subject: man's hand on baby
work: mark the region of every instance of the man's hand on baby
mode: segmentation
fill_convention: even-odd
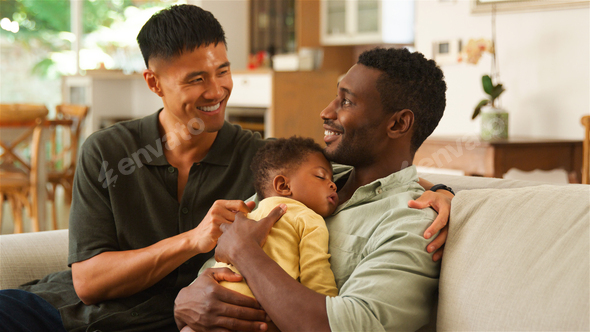
[[[275,222],[279,220],[286,211],[287,208],[285,204],[280,204],[271,211],[266,217],[261,219],[257,222],[248,218],[241,212],[236,213],[234,222],[230,224],[226,223],[221,225],[220,228],[223,232],[218,241],[217,247],[215,251],[215,257],[218,262],[232,263],[230,257],[243,251],[243,246],[252,245],[263,246]]]
[[[429,239],[439,231],[439,234],[433,241],[429,243],[426,250],[430,253],[435,252],[433,255],[433,260],[437,261],[442,258],[444,250],[444,245],[446,241],[448,233],[448,223],[450,215],[451,201],[454,195],[447,191],[442,190],[436,192],[426,191],[417,199],[408,202],[408,206],[411,208],[421,209],[431,207],[438,212],[438,215],[430,226],[426,230],[424,233],[424,238]]]
[[[204,253],[212,251],[222,233],[220,226],[224,224],[231,224],[235,219],[236,212],[249,213],[254,206],[254,202],[247,204],[240,200],[217,200],[212,206],[205,217],[197,227],[192,230],[194,237],[196,250],[200,253]]]
[[[220,285],[219,281],[241,281],[243,277],[226,268],[211,268],[206,270],[190,285],[182,289],[175,300],[174,316],[178,329],[187,332],[192,330],[197,331],[206,331],[214,329],[248,331],[266,331],[268,327],[267,323],[269,319],[256,300],[252,298],[230,290]]]

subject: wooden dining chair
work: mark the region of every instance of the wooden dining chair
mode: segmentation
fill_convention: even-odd
[[[4,200],[8,201],[11,207],[14,223],[14,233],[21,233],[23,229],[23,209],[27,211],[32,223],[32,231],[40,231],[38,207],[39,196],[38,187],[41,164],[43,159],[40,154],[43,124],[43,118],[49,113],[44,105],[22,104],[0,104],[0,126],[3,132],[0,138],[0,147],[2,151],[0,155],[0,231],[2,224]],[[18,131],[18,134],[12,133]]]
[[[51,144],[48,166],[48,199],[52,204],[52,225],[53,229],[57,229],[56,191],[59,185],[64,189],[64,200],[67,205],[71,204],[73,183],[76,165],[78,146],[81,136],[82,126],[89,110],[88,106],[68,104],[56,105],[56,119],[47,122],[51,128],[50,140]]]
[[[590,115],[582,116],[581,122],[583,126],[584,124],[585,130],[585,134],[583,142],[583,158],[582,181],[583,184],[590,184]]]

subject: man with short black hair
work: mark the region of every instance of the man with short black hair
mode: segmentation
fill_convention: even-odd
[[[138,120],[120,123],[90,135],[83,144],[76,172],[69,228],[70,245],[68,263],[73,269],[53,274],[23,287],[18,299],[7,297],[0,310],[0,326],[17,332],[21,325],[34,321],[29,317],[42,316],[46,322],[34,323],[30,330],[49,330],[62,323],[66,330],[141,331],[176,331],[173,315],[173,301],[179,290],[194,280],[201,265],[213,255],[212,251],[220,234],[219,224],[233,221],[233,211],[251,211],[243,201],[255,193],[249,166],[255,153],[265,142],[259,135],[224,122],[224,111],[233,86],[226,50],[224,31],[212,14],[196,6],[182,5],[168,8],[152,16],[139,33],[138,39],[147,67],[143,74],[149,88],[163,99],[164,108],[155,113]],[[31,303],[14,325],[9,325],[20,303]]]

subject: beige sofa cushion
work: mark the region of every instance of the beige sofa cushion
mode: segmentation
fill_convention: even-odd
[[[466,190],[459,192],[453,201],[449,235],[442,263],[440,283],[437,327],[439,331],[578,330],[590,331],[589,283],[590,247],[590,186],[580,185],[557,186],[544,185],[540,186],[514,189],[496,189]]]
[[[50,273],[68,269],[67,263],[68,247],[68,230],[59,230],[55,231],[50,231],[34,233],[13,234],[0,236],[0,289],[14,288],[24,283],[41,278]]]

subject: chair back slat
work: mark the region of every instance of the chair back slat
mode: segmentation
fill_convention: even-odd
[[[64,164],[71,168],[74,168],[76,163],[78,148],[78,144],[81,137],[81,128],[89,110],[89,106],[70,104],[62,104],[57,106],[56,107],[56,121],[64,120],[68,120],[72,121],[70,125],[63,125],[59,126],[63,129],[62,138],[62,150],[59,152],[56,151],[55,137],[52,133],[52,162],[57,162],[58,160],[62,160]],[[65,157],[69,154],[69,158]]]
[[[1,104],[0,111],[2,133],[0,145],[3,151],[0,155],[0,195],[2,200],[6,197],[12,208],[14,227],[14,233],[23,232],[23,209],[27,210],[29,214],[33,231],[40,231],[39,190],[45,191],[44,178],[40,178],[40,173],[44,166],[41,153],[44,118],[48,112],[45,106],[38,106],[14,104],[13,105]],[[29,156],[22,156],[18,153],[20,149],[25,150]],[[2,215],[0,208],[0,221]],[[18,138],[13,139],[14,135]],[[15,133],[19,131],[20,135]]]
[[[62,104],[55,107],[58,114],[63,114],[70,117],[84,118],[88,112],[89,108],[90,107],[82,105],[66,104]]]
[[[46,188],[39,189],[39,172],[41,167],[45,167],[41,163],[43,159],[40,155],[42,134],[42,121],[38,119],[36,120],[37,125],[33,132],[31,146],[31,154],[30,187],[29,191],[31,198],[31,214],[32,230],[36,232],[40,231],[40,224],[38,208],[39,194],[38,190],[46,190]]]
[[[0,153],[0,171],[7,173],[22,173],[29,174],[31,171],[30,157],[35,153],[29,150],[31,146],[31,138],[36,128],[40,126],[42,119],[46,117],[48,111],[45,105],[39,104],[0,104],[0,127],[2,127],[2,134],[0,138],[0,147],[2,151]]]

